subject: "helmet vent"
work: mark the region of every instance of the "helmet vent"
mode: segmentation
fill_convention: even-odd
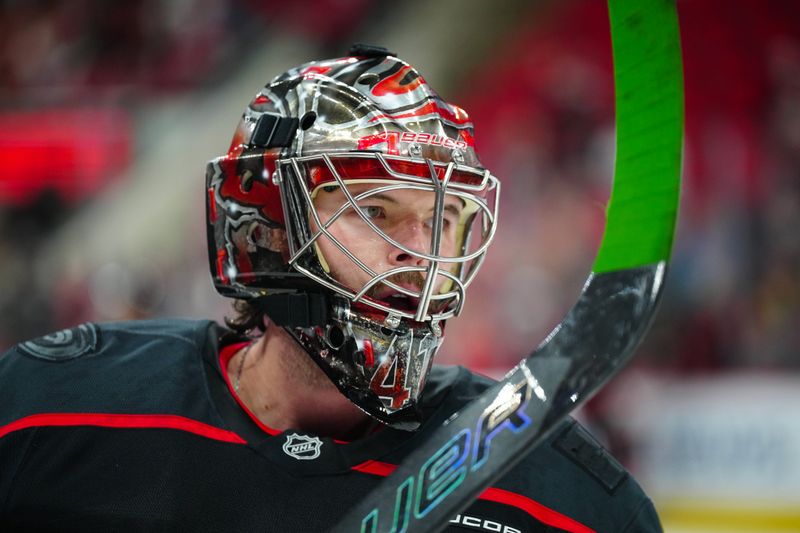
[[[330,347],[334,349],[340,349],[344,344],[346,339],[343,331],[336,325],[330,325],[327,329],[325,335],[325,340]]]
[[[360,75],[357,80],[357,83],[365,85],[371,85],[379,81],[380,77],[376,73],[372,72],[367,72]]]
[[[308,130],[313,125],[317,118],[317,114],[313,111],[309,111],[302,116],[300,120],[300,128],[303,130]]]

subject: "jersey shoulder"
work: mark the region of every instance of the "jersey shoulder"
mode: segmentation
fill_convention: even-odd
[[[544,441],[530,452],[498,482],[497,487],[528,495],[537,502],[568,516],[597,531],[661,531],[660,523],[652,502],[631,474],[586,428],[573,418],[569,417],[556,427]]]
[[[211,321],[170,319],[98,324],[88,323],[20,343],[0,356],[0,405],[6,406],[0,413],[0,426],[21,418],[48,413],[87,413],[91,412],[132,413],[157,412],[174,400],[170,395],[181,394],[185,387],[204,387],[205,379],[192,379],[194,374],[203,374],[203,354],[210,349],[218,327]]]
[[[521,461],[492,486],[500,491],[495,496],[511,494],[516,505],[533,509],[545,507],[579,522],[597,531],[661,531],[659,519],[651,501],[630,473],[586,428],[573,418],[567,416],[542,443],[526,454]],[[430,422],[436,426],[439,418],[446,418],[492,386],[496,381],[461,367],[435,367],[431,374],[432,394],[443,409]]]

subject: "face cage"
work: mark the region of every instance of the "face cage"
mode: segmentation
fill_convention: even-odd
[[[348,152],[288,158],[277,162],[277,169],[290,252],[289,264],[295,269],[327,288],[344,296],[354,303],[359,303],[386,313],[386,324],[394,327],[404,318],[416,321],[436,323],[459,314],[465,302],[465,291],[474,278],[485,257],[486,250],[493,239],[496,228],[500,183],[488,172],[453,163],[445,164],[426,159],[417,160],[368,152]],[[401,189],[412,189],[435,193],[434,212],[430,254],[415,251],[399,243],[379,228],[359,208],[357,202],[373,195]],[[380,274],[375,272],[332,235],[327,229],[348,209],[353,209],[374,232],[391,245],[414,257],[428,261],[428,266],[401,266]],[[462,236],[461,255],[450,257],[440,255],[440,241],[442,232],[445,194],[450,194],[477,205],[478,211],[474,216],[480,217],[482,242],[477,250],[464,254],[469,248],[473,221],[469,221]],[[346,197],[346,202],[324,223],[319,219],[301,163],[323,162]],[[313,244],[323,235],[362,270],[372,277],[357,291],[340,283],[324,273]],[[386,174],[383,178],[392,181],[354,196],[335,167],[333,159],[373,158],[379,161]],[[399,293],[417,300],[416,312],[412,313],[366,297],[366,293],[379,282]],[[425,274],[425,285],[418,293],[399,286],[386,279],[401,272],[419,272]],[[429,175],[425,177],[395,171],[389,163],[393,160],[423,164],[428,166]],[[440,294],[433,294],[436,280],[440,274],[453,283],[453,289]],[[455,171],[476,177],[475,184],[450,181]],[[431,302],[452,300],[441,312],[429,313]],[[458,276],[440,268],[441,263],[458,263]],[[309,214],[314,220],[318,230],[312,233],[308,219]],[[442,178],[437,175],[437,168],[443,169]]]

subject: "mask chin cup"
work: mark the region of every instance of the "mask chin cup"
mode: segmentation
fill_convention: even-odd
[[[417,429],[422,421],[419,400],[428,377],[435,354],[441,344],[442,336],[429,324],[411,322],[403,320],[395,327],[387,327],[385,323],[348,309],[334,306],[329,323],[323,326],[283,328],[299,343],[345,397],[368,415],[393,428],[409,431]]]
[[[390,427],[405,431],[416,431],[420,427],[422,420],[422,413],[416,404],[409,406],[388,414],[384,412],[382,403],[373,395],[359,389],[351,388],[344,393],[347,398],[360,409],[373,418]]]

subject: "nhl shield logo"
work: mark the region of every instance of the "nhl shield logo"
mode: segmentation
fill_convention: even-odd
[[[286,441],[283,445],[283,451],[288,455],[299,460],[310,460],[319,457],[321,450],[322,442],[319,438],[293,433],[287,437]]]

